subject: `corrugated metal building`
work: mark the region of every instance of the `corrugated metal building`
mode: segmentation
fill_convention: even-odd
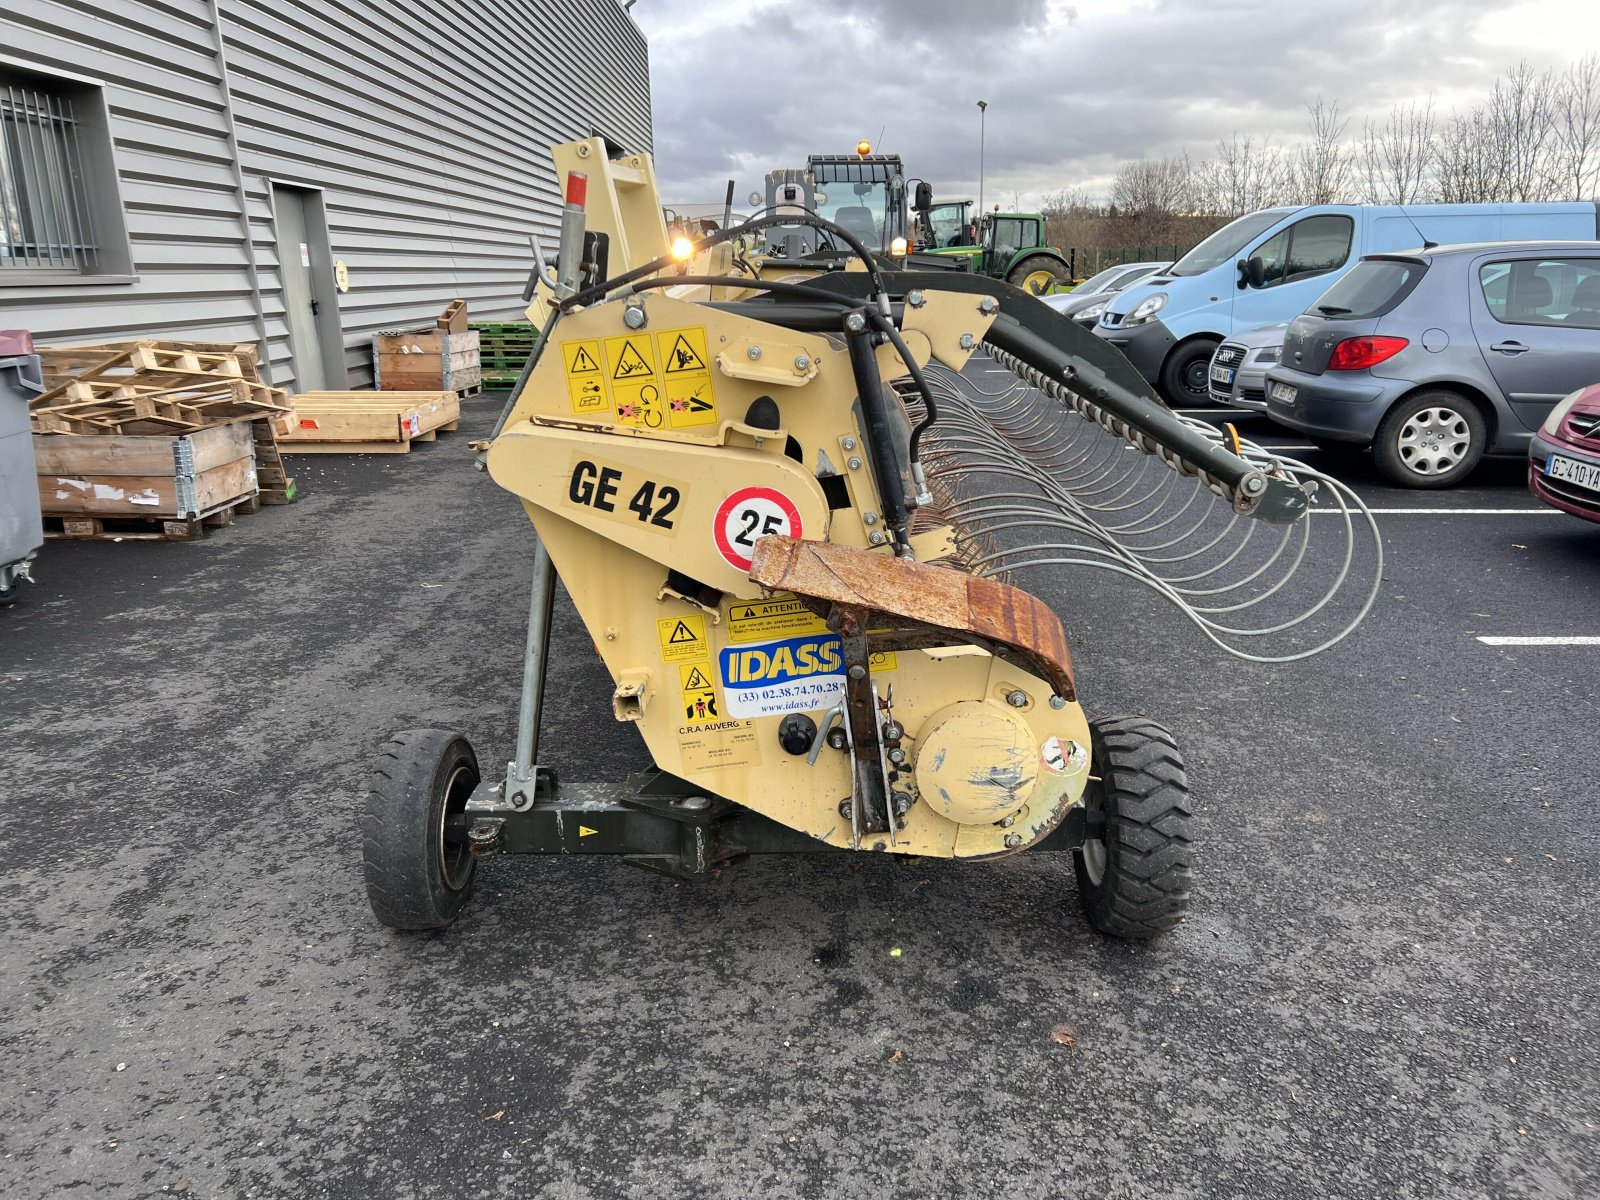
[[[8,0],[0,9],[0,327],[29,327],[42,345],[153,337],[262,342],[271,383],[298,389],[365,386],[371,382],[371,333],[429,321],[451,297],[467,298],[473,319],[515,318],[529,267],[528,232],[554,240],[558,196],[548,146],[597,132],[632,151],[652,149],[647,43],[618,0],[103,0]]]

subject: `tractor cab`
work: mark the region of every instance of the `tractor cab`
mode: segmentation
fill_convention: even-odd
[[[806,168],[819,194],[815,212],[859,238],[870,249],[888,254],[895,239],[907,237],[908,215],[906,181],[900,156],[872,154],[867,143],[862,143],[855,155],[809,155]]]
[[[977,229],[973,214],[974,200],[961,199],[934,204],[920,213],[921,219],[917,241],[918,249],[931,251],[974,247],[977,243]]]

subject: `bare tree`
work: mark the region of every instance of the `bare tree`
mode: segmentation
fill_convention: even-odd
[[[1521,202],[1546,199],[1553,185],[1550,149],[1555,125],[1555,81],[1549,71],[1536,71],[1524,60],[1497,79],[1486,104],[1495,144],[1503,158],[1503,200]]]
[[[1436,178],[1438,197],[1444,203],[1486,203],[1503,201],[1506,195],[1506,170],[1505,155],[1498,143],[1495,123],[1486,106],[1481,105],[1467,112],[1455,114],[1437,137]]]
[[[1113,181],[1110,215],[1121,244],[1140,246],[1174,241],[1177,218],[1191,205],[1191,166],[1186,155],[1175,157],[1131,161],[1120,164]]]
[[[1572,200],[1593,199],[1600,191],[1600,53],[1591,53],[1571,66],[1557,84],[1553,104],[1552,150],[1554,155],[1552,196]]]
[[[1310,123],[1310,138],[1294,152],[1290,165],[1294,198],[1304,204],[1328,204],[1346,200],[1350,192],[1351,157],[1342,140],[1349,119],[1340,117],[1338,101],[1327,103],[1320,95],[1307,106]]]
[[[1230,218],[1283,202],[1293,190],[1292,167],[1285,155],[1266,138],[1258,140],[1252,135],[1241,136],[1235,130],[1228,140],[1217,142],[1217,157],[1205,163],[1195,171],[1197,207],[1204,212]]]
[[[1431,95],[1426,101],[1396,107],[1383,122],[1368,121],[1364,124],[1360,153],[1363,199],[1370,204],[1399,204],[1419,202],[1424,199],[1435,155],[1435,125]]]

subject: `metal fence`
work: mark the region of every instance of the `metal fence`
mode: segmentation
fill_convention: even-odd
[[[85,271],[93,268],[96,250],[89,215],[89,198],[78,146],[78,123],[74,116],[71,99],[6,84],[0,87],[0,269]]]
[[[1077,279],[1085,278],[1109,267],[1126,263],[1149,262],[1172,262],[1183,256],[1192,245],[1174,243],[1117,247],[1073,248],[1067,251],[1073,277]]]

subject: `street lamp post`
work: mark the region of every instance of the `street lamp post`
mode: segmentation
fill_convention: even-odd
[[[980,111],[980,171],[979,204],[978,208],[980,221],[984,212],[984,150],[987,101],[979,100],[976,104]]]

